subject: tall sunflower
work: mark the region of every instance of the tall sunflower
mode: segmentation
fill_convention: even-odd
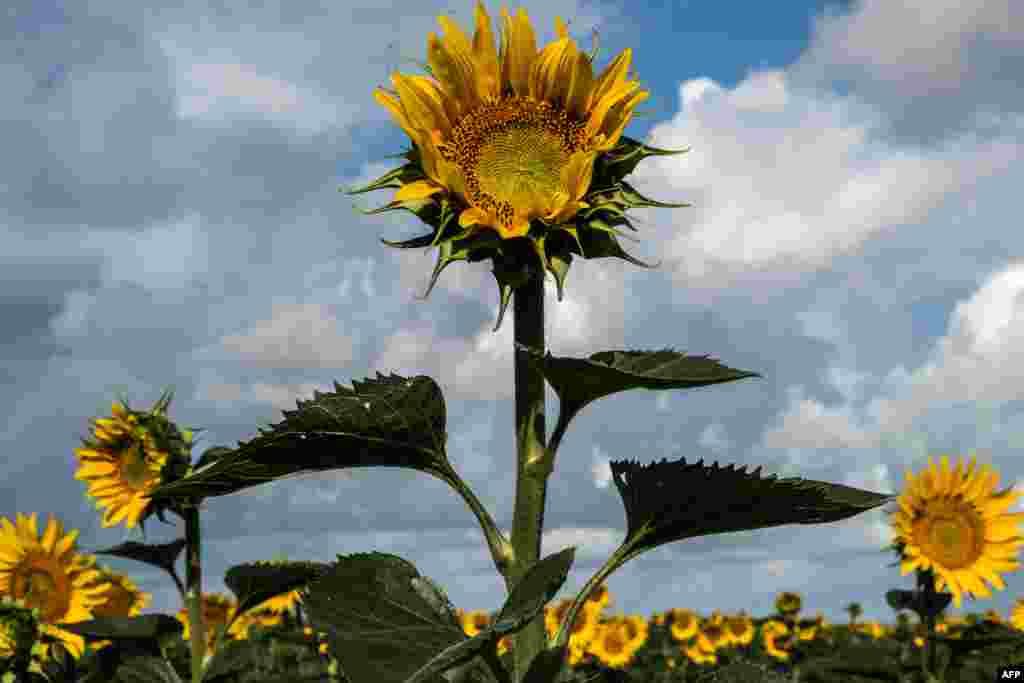
[[[438,19],[444,35],[429,34],[427,44],[428,76],[394,73],[390,78],[395,90],[375,89],[374,98],[388,110],[413,144],[404,156],[409,162],[350,195],[389,187],[397,190],[392,202],[370,213],[401,209],[409,210],[434,229],[432,233],[405,242],[383,242],[396,248],[439,247],[440,255],[425,296],[451,261],[492,259],[501,298],[497,331],[512,291],[545,269],[555,277],[560,301],[573,254],[586,258],[615,257],[649,268],[624,252],[615,240],[616,226],[632,226],[624,211],[637,207],[680,207],[688,204],[664,204],[644,197],[623,180],[644,157],[685,152],[654,149],[622,135],[637,105],[649,96],[637,80],[628,78],[632,52],[626,48],[596,77],[591,56],[581,52],[559,17],[554,21],[558,39],[539,50],[528,14],[521,8],[514,18],[502,8],[503,28],[497,47],[490,19],[481,2],[476,3],[476,31],[472,39],[444,15]]]
[[[96,499],[98,509],[106,508],[102,521],[102,527],[112,527],[123,521],[127,528],[133,528],[154,512],[160,513],[166,503],[154,507],[147,495],[158,486],[182,476],[188,468],[192,436],[188,430],[181,431],[165,417],[171,394],[165,393],[151,410],[146,412],[133,411],[117,401],[112,404],[112,417],[95,419],[92,438],[83,439],[84,447],[74,450],[80,462],[74,478],[88,482],[88,494]]]
[[[75,658],[80,657],[84,650],[84,638],[59,628],[58,624],[71,623],[92,619],[94,607],[105,601],[109,586],[95,584],[100,575],[94,567],[95,558],[77,553],[75,543],[79,530],[72,530],[65,535],[63,524],[51,515],[42,536],[37,532],[37,515],[25,516],[18,512],[14,524],[6,518],[0,517],[0,594],[23,601],[28,608],[38,608],[40,615],[40,630],[60,641]]]
[[[928,467],[916,477],[908,469],[904,491],[898,498],[899,509],[890,518],[894,529],[893,547],[901,556],[901,575],[917,570],[934,572],[935,589],[941,591],[948,587],[956,607],[960,608],[962,593],[989,598],[991,594],[983,580],[1001,590],[1005,588],[999,573],[1018,569],[1017,552],[1024,542],[1019,525],[1024,519],[1024,513],[1006,513],[1022,494],[1010,488],[997,492],[998,474],[987,464],[976,470],[976,458],[972,456],[968,467],[961,458],[951,471],[949,456],[942,456],[940,467],[929,456]]]

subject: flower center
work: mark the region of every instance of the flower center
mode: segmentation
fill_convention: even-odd
[[[515,215],[533,218],[546,213],[565,201],[568,191],[562,182],[561,174],[573,153],[585,147],[585,123],[573,120],[566,112],[556,108],[549,102],[540,102],[527,97],[512,96],[488,101],[462,117],[453,129],[451,139],[437,147],[443,159],[459,166],[464,176],[468,203],[495,216],[506,226],[511,226]]]
[[[67,596],[60,590],[56,579],[51,573],[43,569],[33,567],[22,573],[15,575],[14,588],[14,596],[23,599],[29,608],[38,608],[42,614],[45,621],[52,621],[62,616],[67,610]]]
[[[152,476],[145,458],[142,453],[142,445],[135,445],[122,452],[122,457],[120,471],[123,481],[136,490],[141,490],[145,488]]]
[[[984,526],[981,518],[973,506],[957,498],[940,498],[928,502],[926,511],[913,522],[913,532],[916,542],[921,548],[924,555],[942,567],[954,570],[970,566],[982,555],[984,540]]]
[[[617,630],[612,630],[605,639],[605,649],[610,653],[621,653],[625,648],[625,641],[621,636]]]

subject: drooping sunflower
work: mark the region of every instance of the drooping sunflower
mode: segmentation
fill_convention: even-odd
[[[904,492],[898,497],[899,509],[890,516],[894,532],[893,547],[901,557],[901,574],[905,575],[915,570],[932,571],[935,576],[935,589],[941,591],[948,587],[956,607],[960,608],[962,594],[985,597],[992,596],[983,580],[1000,590],[1006,588],[999,573],[1018,569],[1017,553],[1024,542],[1019,525],[1024,519],[1024,513],[1006,512],[1023,495],[1010,488],[997,492],[998,474],[987,464],[976,470],[976,459],[973,455],[968,467],[961,458],[951,471],[949,456],[941,456],[941,466],[936,466],[930,456],[927,468],[916,477],[908,469]]]
[[[503,28],[497,48],[488,12],[478,1],[475,16],[476,31],[472,39],[444,15],[438,18],[443,37],[427,36],[428,76],[392,74],[394,90],[376,89],[374,94],[413,143],[405,157],[409,162],[350,195],[389,187],[397,190],[392,202],[370,213],[407,209],[433,228],[433,233],[402,242],[383,242],[396,248],[439,247],[440,253],[426,297],[445,266],[452,261],[492,259],[501,297],[497,331],[512,291],[534,275],[548,271],[555,277],[560,301],[573,254],[587,259],[612,256],[649,268],[624,252],[615,239],[617,225],[633,228],[624,211],[637,207],[679,207],[687,204],[665,204],[645,198],[622,179],[646,156],[682,153],[649,147],[622,135],[637,105],[649,96],[637,80],[627,77],[633,52],[624,49],[600,75],[594,76],[593,55],[582,54],[560,18],[555,21],[558,39],[539,50],[527,12],[521,8],[514,18],[502,8]]]
[[[80,657],[84,650],[84,638],[59,628],[59,624],[91,620],[95,607],[105,601],[109,586],[95,585],[99,575],[95,568],[95,558],[77,553],[75,544],[79,530],[71,530],[65,534],[63,524],[51,515],[42,536],[37,533],[37,513],[27,516],[18,513],[13,524],[6,518],[0,517],[0,594],[23,601],[29,608],[38,608],[40,615],[40,630],[59,640],[74,657]]]
[[[172,394],[166,392],[148,412],[132,411],[120,402],[112,403],[112,417],[95,419],[92,437],[82,439],[84,447],[74,450],[80,463],[74,478],[88,482],[88,494],[97,500],[97,509],[106,508],[102,520],[102,527],[112,527],[123,521],[128,529],[133,528],[154,512],[160,512],[166,504],[154,505],[148,497],[149,493],[160,485],[185,475],[189,462],[188,451],[191,447],[192,433],[187,430],[179,430],[165,415]]]

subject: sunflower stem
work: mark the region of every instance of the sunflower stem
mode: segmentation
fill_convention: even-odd
[[[200,563],[201,540],[198,505],[185,504],[182,511],[185,523],[186,557],[185,571],[186,575],[186,600],[189,619],[190,635],[192,683],[201,683],[205,650],[205,630],[202,617],[201,561]]]
[[[593,591],[612,573],[624,564],[628,558],[629,546],[623,544],[608,558],[604,564],[587,582],[577,595],[566,613],[553,642],[554,647],[559,647],[567,644],[571,635],[572,627],[575,622],[582,607]]]
[[[935,616],[929,608],[923,613],[926,630],[922,651],[922,672],[926,680],[930,680],[934,671],[934,644],[933,640],[935,635]],[[932,604],[936,592],[934,588],[934,580],[931,570],[917,570],[917,579],[918,589],[923,591],[925,597],[924,601],[926,605]]]
[[[551,469],[550,459],[546,457],[545,400],[544,377],[540,370],[531,364],[525,351],[514,348],[514,392],[517,462],[517,478],[511,543],[515,552],[505,581],[513,587],[521,580],[529,568],[539,560],[547,482]],[[545,348],[543,271],[537,272],[513,292],[514,341],[543,353]],[[547,645],[542,612],[515,635],[513,643],[514,681],[522,683],[531,662]]]

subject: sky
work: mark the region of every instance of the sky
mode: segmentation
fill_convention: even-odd
[[[549,487],[542,555],[577,545],[576,562],[559,597],[571,597],[625,536],[625,516],[608,460],[702,459],[892,493],[933,454],[970,455],[998,468],[1001,486],[1024,480],[1024,236],[1015,204],[1024,176],[1024,5],[1007,0],[746,3],[527,1],[540,44],[551,41],[557,14],[586,51],[599,33],[599,69],[627,46],[650,97],[625,133],[660,148],[692,147],[688,154],[643,161],[629,180],[645,195],[694,207],[635,211],[638,242],[621,242],[628,253],[661,267],[647,271],[616,259],[574,260],[560,304],[546,281],[547,347],[555,355],[585,357],[602,350],[671,348],[764,376],[695,390],[631,391],[599,400],[577,416],[563,441]],[[151,3],[14,1],[0,27],[0,287],[0,516],[51,514],[79,531],[79,548],[94,550],[141,538],[120,527],[105,529],[74,473],[80,439],[123,391],[133,407],[149,407],[169,385],[176,391],[168,415],[183,427],[203,428],[194,454],[250,438],[314,393],[381,373],[430,376],[442,387],[448,412],[448,458],[506,532],[511,527],[514,487],[511,315],[494,334],[498,294],[487,263],[453,263],[421,302],[437,254],[382,246],[424,232],[410,214],[360,215],[391,200],[389,191],[349,198],[337,188],[364,184],[392,168],[408,141],[370,94],[396,69],[416,74],[438,15],[448,14],[468,30],[474,13],[470,0],[214,3],[184,0],[174,10]],[[497,610],[505,594],[474,517],[444,483],[412,470],[363,469],[294,478],[207,501],[202,520],[205,590],[221,591],[228,566],[277,556],[320,561],[367,550],[398,554],[446,588],[457,608]],[[895,567],[884,509],[832,524],[783,527],[673,542],[635,559],[608,579],[613,612],[647,615],[673,607],[768,615],[778,591],[799,591],[807,611],[845,622],[845,605],[859,601],[867,618],[895,621],[883,592],[914,584]],[[153,597],[145,613],[176,611],[182,606],[169,578],[141,563],[104,558]],[[1006,590],[952,612],[1008,609],[1024,591],[1024,574],[1009,573]],[[167,543],[184,531],[152,519],[146,540]],[[549,430],[557,416],[557,399],[548,391]]]

